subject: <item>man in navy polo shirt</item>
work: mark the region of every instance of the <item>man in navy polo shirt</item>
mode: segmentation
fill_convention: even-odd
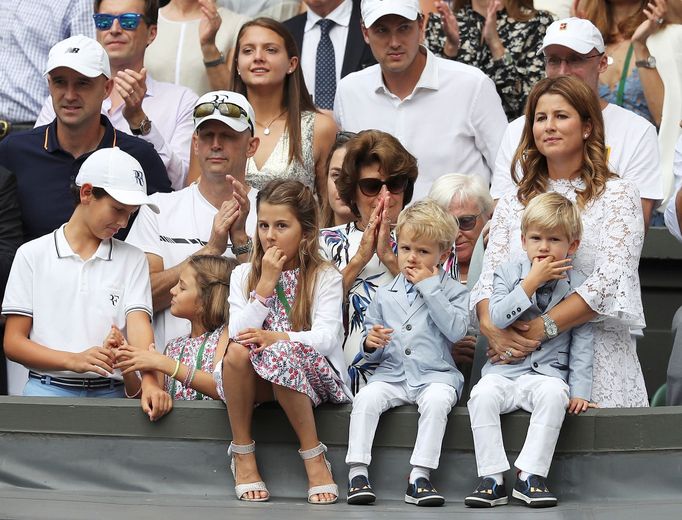
[[[70,190],[83,161],[95,150],[117,146],[137,159],[143,168],[149,193],[172,191],[164,165],[152,145],[140,139],[115,130],[107,118],[100,114],[102,103],[109,95],[113,86],[108,57],[102,46],[93,39],[78,35],[59,42],[50,50],[46,72],[49,89],[56,115],[53,122],[29,131],[10,135],[0,143],[0,164],[16,175],[25,237],[27,241],[51,232],[69,219],[74,210]]]

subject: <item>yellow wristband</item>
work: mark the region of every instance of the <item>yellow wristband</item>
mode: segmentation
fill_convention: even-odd
[[[179,358],[176,362],[175,368],[171,376],[169,376],[173,379],[175,379],[178,373],[180,365],[180,361]]]

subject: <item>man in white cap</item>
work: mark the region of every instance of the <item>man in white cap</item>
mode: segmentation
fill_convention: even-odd
[[[147,195],[145,177],[139,162],[117,147],[95,151],[82,165],[75,181],[76,207],[69,221],[53,232],[25,244],[19,248],[13,263],[1,311],[6,317],[5,352],[7,357],[29,369],[28,380],[24,380],[23,396],[89,397],[122,397],[142,394],[142,407],[152,421],[170,410],[171,402],[150,373],[142,385],[135,374],[123,376],[114,367],[116,355],[107,341],[112,325],[118,327],[135,347],[145,349],[153,342],[151,323],[151,296],[147,262],[143,252],[112,237],[126,226],[131,215],[142,205],[158,211]]]
[[[51,123],[26,132],[12,133],[0,143],[0,164],[16,175],[26,240],[31,240],[52,231],[68,220],[73,211],[70,194],[70,188],[82,164],[92,152],[98,149],[117,146],[137,159],[142,166],[150,193],[158,191],[170,191],[171,187],[164,165],[151,144],[114,129],[107,117],[100,114],[103,101],[109,96],[113,87],[108,57],[103,47],[93,39],[81,35],[77,35],[55,44],[49,54],[46,74],[56,117]]]
[[[255,154],[259,141],[254,135],[255,116],[252,108],[244,96],[230,91],[213,91],[199,98],[194,109],[195,132],[192,141],[193,150],[198,160],[201,171],[201,181],[176,192],[165,194],[156,194],[151,197],[161,210],[159,216],[146,208],[142,209],[128,236],[127,241],[143,250],[147,255],[150,269],[154,314],[154,326],[157,349],[162,350],[169,340],[190,333],[189,321],[172,316],[169,309],[171,297],[170,290],[177,282],[188,257],[194,254],[225,255],[235,257],[240,261],[247,261],[253,243],[249,235],[255,233],[255,189],[248,187],[245,182],[246,160]]]
[[[487,184],[490,178],[496,154],[507,120],[493,82],[477,68],[435,56],[421,44],[425,22],[417,0],[363,0],[361,6],[364,36],[378,64],[347,76],[339,81],[334,106],[335,117],[341,129],[355,132],[371,128],[382,130],[392,134],[418,159],[419,175],[414,188],[414,201],[426,197],[433,181],[442,175],[454,171],[481,176]]]
[[[174,189],[183,189],[189,166],[191,136],[193,132],[192,111],[198,96],[185,86],[154,80],[144,68],[145,49],[155,40],[157,34],[158,0],[97,0],[91,22],[97,31],[97,40],[105,49],[109,58],[114,86],[109,96],[102,105],[101,112],[108,116],[113,126],[120,131],[137,136],[153,145],[163,162]],[[54,119],[55,113],[49,97],[42,107],[35,126],[46,124]]]
[[[653,208],[663,199],[663,189],[660,171],[660,160],[656,130],[653,125],[635,113],[601,99],[609,164],[612,171],[636,185],[640,192],[645,223],[647,229]],[[601,32],[588,20],[577,18],[569,18],[553,22],[548,28],[540,52],[544,53],[546,76],[551,78],[561,75],[579,76],[598,95],[599,74],[605,70],[609,62]],[[494,199],[498,199],[507,192],[517,190],[511,176],[511,161],[520,140],[526,117],[522,116],[509,124],[502,140],[496,161],[491,190]]]

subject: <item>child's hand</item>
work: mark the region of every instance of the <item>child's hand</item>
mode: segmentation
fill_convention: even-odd
[[[288,340],[290,339],[287,333],[283,332],[279,332],[253,328],[247,328],[238,334],[235,339],[240,343],[247,345],[255,345],[254,352],[260,352],[280,340]]]
[[[269,297],[273,292],[277,283],[283,268],[288,259],[279,248],[272,246],[265,251],[262,260],[262,271],[260,279],[255,290],[260,295],[264,297]]]
[[[584,412],[591,407],[597,407],[592,405],[587,401],[583,399],[579,398],[570,398],[569,403],[567,411],[569,414],[573,414],[577,415]]]
[[[571,258],[566,258],[562,260],[555,261],[551,255],[541,260],[534,259],[528,277],[533,279],[539,286],[549,281],[562,279],[566,278],[566,272],[572,269]]]
[[[365,348],[373,349],[384,348],[391,340],[391,334],[393,333],[393,329],[384,327],[376,323],[369,332],[365,340]]]
[[[109,377],[114,369],[114,354],[111,348],[105,347],[92,347],[82,352],[70,354],[70,361],[67,365],[65,369],[78,373],[94,372],[103,377]]]
[[[423,280],[435,275],[438,274],[438,267],[437,265],[430,268],[426,267],[422,264],[419,264],[413,267],[408,267],[410,266],[404,268],[404,274],[407,280],[413,284],[417,284]]]
[[[121,369],[123,376],[136,371],[149,371],[156,370],[164,372],[164,361],[167,361],[167,370],[171,364],[174,369],[175,361],[157,352],[153,343],[146,350],[134,348],[126,342],[118,348],[116,355],[117,361],[113,368]]]
[[[108,334],[103,342],[103,348],[108,349],[115,349],[122,345],[125,341],[125,338],[120,330],[116,325],[112,325]]]

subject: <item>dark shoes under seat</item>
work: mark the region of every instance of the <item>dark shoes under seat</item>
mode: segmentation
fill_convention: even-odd
[[[464,502],[466,506],[477,508],[487,508],[507,504],[509,500],[504,483],[500,484],[496,483],[495,479],[489,477],[481,479],[480,483],[473,493],[465,498]]]
[[[413,484],[408,484],[405,496],[405,502],[419,506],[426,507],[433,507],[442,506],[445,502],[444,497],[439,494],[428,479],[424,478],[417,478]]]
[[[353,505],[365,505],[373,503],[376,499],[376,496],[372,489],[367,477],[363,475],[358,475],[351,480],[348,487],[347,503]]]
[[[557,497],[547,489],[546,478],[538,475],[530,475],[525,482],[517,478],[512,494],[513,497],[522,501],[529,507],[537,508],[550,507],[556,506],[558,502]]]

